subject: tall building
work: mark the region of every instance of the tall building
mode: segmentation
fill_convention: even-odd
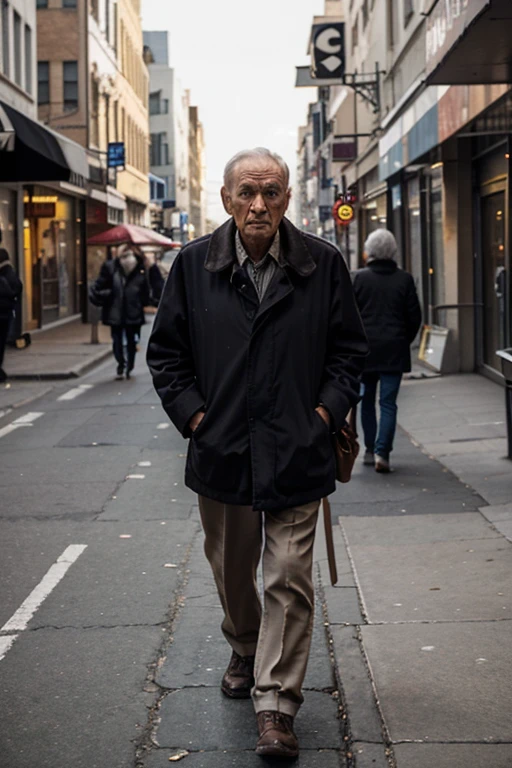
[[[328,137],[317,146],[315,169],[320,174],[322,154],[328,144],[353,143],[353,154],[329,165],[327,176],[333,189],[349,189],[356,200],[356,220],[342,233],[346,255],[352,267],[360,265],[364,240],[371,230],[384,225],[393,231],[399,246],[400,264],[414,276],[426,323],[433,327],[421,357],[438,356],[435,365],[446,371],[478,371],[498,381],[503,381],[497,350],[512,345],[512,266],[510,230],[510,199],[512,114],[512,4],[504,0],[340,0],[336,5],[344,22],[345,80],[316,92],[325,105]],[[357,87],[351,77],[358,72]]]
[[[2,0],[0,8],[0,237],[24,285],[22,304],[17,313],[14,331],[33,330],[80,315],[85,303],[83,277],[85,266],[84,229],[86,187],[89,172],[85,150],[72,141],[50,130],[36,120],[38,91],[36,35],[36,3],[25,0]],[[37,0],[37,7],[47,6],[45,0]],[[71,0],[64,0],[64,5],[71,4]]]
[[[173,238],[185,241],[203,232],[205,219],[203,198],[204,176],[204,142],[201,125],[198,120],[196,107],[190,107],[190,92],[183,88],[175,70],[169,66],[168,32],[144,31],[145,56],[150,76],[150,95],[149,100],[150,122],[150,166],[152,174],[165,182],[167,199],[163,202],[163,227],[171,231]]]
[[[191,236],[198,237],[206,233],[207,198],[206,189],[206,174],[204,133],[202,124],[198,116],[198,110],[197,106],[190,106],[189,111],[189,170],[190,230]]]
[[[142,225],[148,221],[147,207],[149,202],[148,159],[148,121],[147,104],[148,76],[142,53],[142,34],[140,20],[140,4],[138,0],[38,0],[38,49],[39,117],[51,128],[73,139],[89,150],[92,178],[97,187],[93,196],[95,210],[89,209],[89,224],[93,227],[125,221]],[[107,150],[110,142],[123,142],[125,146],[125,168],[114,172],[107,169]]]

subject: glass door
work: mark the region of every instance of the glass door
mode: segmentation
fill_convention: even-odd
[[[482,239],[482,267],[483,313],[483,364],[497,370],[501,370],[500,360],[496,355],[496,350],[505,347],[506,293],[505,246],[505,191],[500,191],[482,198],[481,205]]]

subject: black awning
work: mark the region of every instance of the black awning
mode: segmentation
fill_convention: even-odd
[[[43,125],[37,122],[0,100],[0,181],[20,182],[37,181],[70,181],[72,172],[57,137]]]
[[[427,20],[427,84],[432,85],[508,84],[512,82],[512,0],[468,0],[464,3],[454,0],[438,0]]]

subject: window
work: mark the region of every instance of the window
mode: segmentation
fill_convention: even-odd
[[[358,23],[359,19],[357,14],[354,24],[352,28],[352,54],[353,54],[358,44]]]
[[[37,9],[46,8],[48,7],[48,0],[37,0],[36,5],[36,7]]]
[[[149,102],[149,115],[155,115],[160,113],[160,98],[161,90],[156,92],[150,93]]]
[[[67,111],[73,110],[78,108],[78,65],[77,61],[65,61],[63,64],[63,92],[64,110]]]
[[[38,105],[50,104],[49,89],[49,61],[38,61]]]
[[[77,0],[62,0],[62,7],[65,8],[76,8],[77,6]]]
[[[9,60],[10,53],[9,38],[9,5],[7,0],[2,0],[2,52],[3,50],[2,63],[3,73],[8,77],[10,73]]]
[[[151,166],[169,165],[169,148],[166,140],[167,136],[166,133],[159,133],[157,134],[151,134],[150,138],[151,142],[150,147],[150,162]]]
[[[22,86],[22,41],[21,37],[22,31],[22,24],[20,15],[15,10],[13,15],[14,21],[14,79],[17,85]]]
[[[25,89],[28,93],[32,93],[33,88],[32,79],[32,29],[27,25],[25,25],[25,38],[24,42],[25,48]]]
[[[414,7],[413,0],[404,0],[403,4],[404,20],[404,27],[406,27],[411,19],[414,13]]]

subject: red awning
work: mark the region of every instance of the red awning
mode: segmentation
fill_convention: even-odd
[[[125,244],[126,243],[139,246],[151,245],[169,249],[173,247],[181,247],[181,243],[172,240],[160,234],[155,231],[141,226],[126,224],[122,224],[88,239],[87,244],[93,246],[93,245],[104,246]]]

